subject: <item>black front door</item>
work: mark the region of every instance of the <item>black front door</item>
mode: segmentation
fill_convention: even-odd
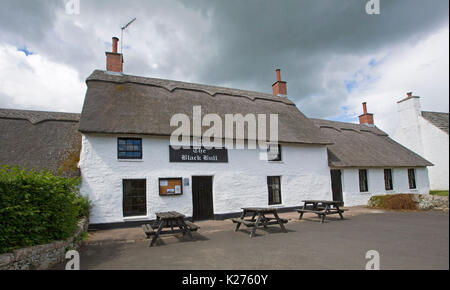
[[[209,176],[193,176],[192,179],[192,187],[193,209],[193,219],[196,220],[206,219],[210,219],[214,218],[213,201],[213,195],[212,191],[213,177]]]
[[[331,170],[332,191],[333,193],[333,201],[340,201],[342,206],[344,205],[343,198],[342,190],[341,171],[339,170]]]

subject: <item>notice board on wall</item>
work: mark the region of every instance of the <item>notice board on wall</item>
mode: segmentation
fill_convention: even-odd
[[[182,195],[183,193],[183,179],[181,178],[160,178],[159,181],[159,192],[160,196],[165,196]]]

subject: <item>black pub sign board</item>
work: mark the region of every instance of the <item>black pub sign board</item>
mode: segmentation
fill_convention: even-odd
[[[170,162],[173,163],[196,162],[197,163],[228,163],[228,150],[223,148],[213,148],[209,149],[203,148],[198,148],[192,147],[188,149],[184,148],[176,149],[172,148],[172,146],[168,146],[170,147]]]

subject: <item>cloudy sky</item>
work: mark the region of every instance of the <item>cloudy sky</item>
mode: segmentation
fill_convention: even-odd
[[[0,108],[12,108],[75,112],[81,112],[86,87],[84,81],[94,69],[105,69],[105,51],[111,49],[111,36],[120,36],[120,27],[136,16],[137,21],[131,25],[124,35],[123,49],[125,60],[124,73],[245,89],[269,93],[275,78],[274,68],[282,68],[282,78],[288,82],[288,95],[307,116],[352,122],[356,122],[362,110],[361,103],[367,100],[369,109],[375,116],[375,122],[381,128],[392,134],[397,121],[396,103],[410,91],[420,96],[423,110],[449,112],[449,0],[380,0],[380,15],[367,15],[365,8],[368,0],[226,0],[122,0],[80,0],[80,14],[70,14],[73,0],[0,0]]]

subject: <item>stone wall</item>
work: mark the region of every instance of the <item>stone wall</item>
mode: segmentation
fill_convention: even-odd
[[[449,197],[440,196],[436,195],[414,195],[414,200],[416,203],[417,208],[421,210],[442,210],[448,212],[449,210]]]
[[[68,249],[77,249],[81,243],[83,233],[87,231],[88,225],[88,219],[81,219],[78,225],[78,228],[72,237],[64,241],[56,241],[52,243],[14,250],[12,253],[0,254],[0,270],[45,270],[65,261],[65,254]]]
[[[403,204],[397,199],[397,206],[404,206],[399,208],[407,209],[428,210],[438,210],[446,212],[450,211],[449,210],[449,196],[441,196],[426,194],[400,194],[399,197],[402,196],[403,198]],[[370,208],[386,208],[383,204],[384,202],[384,198],[393,197],[396,195],[378,195],[373,197],[368,201],[367,206]],[[407,196],[410,203],[405,202],[405,196]],[[388,205],[386,209],[392,209]]]

